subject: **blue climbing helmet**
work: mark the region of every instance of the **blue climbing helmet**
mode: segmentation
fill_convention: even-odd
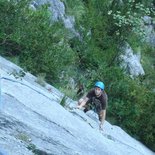
[[[103,91],[105,86],[103,82],[99,81],[95,83],[95,87],[98,87],[102,89]]]

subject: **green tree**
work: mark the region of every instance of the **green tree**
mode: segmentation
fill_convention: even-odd
[[[19,61],[22,66],[29,71],[35,74],[42,73],[46,73],[48,81],[57,80],[61,71],[69,65],[74,64],[74,60],[76,56],[75,54],[69,46],[67,42],[67,32],[61,23],[62,22],[52,23],[51,18],[51,14],[48,9],[49,5],[47,4],[39,7],[35,10],[31,9],[30,4],[31,1],[24,0],[19,2],[13,1],[1,1],[0,5],[1,9],[1,32],[0,36],[1,46],[4,50],[1,53],[6,56],[13,56],[19,57]]]

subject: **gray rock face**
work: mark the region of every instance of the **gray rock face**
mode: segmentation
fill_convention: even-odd
[[[7,153],[3,150],[0,148],[0,155],[7,155]]]
[[[42,5],[48,3],[50,4],[49,10],[51,11],[52,19],[51,17],[52,21],[57,21],[62,20],[64,24],[64,26],[72,32],[74,36],[81,38],[80,37],[80,36],[78,32],[76,31],[74,26],[75,22],[75,18],[72,16],[70,16],[66,15],[65,11],[65,7],[63,2],[59,0],[36,0],[35,3],[35,5],[32,4],[31,7],[34,8],[36,4],[37,5]]]
[[[151,155],[155,154],[139,142],[131,137],[120,128],[109,123],[105,122],[103,131],[99,131],[98,126],[98,120],[96,115],[94,112],[90,111],[86,114],[79,110],[71,108],[75,106],[75,102],[68,98],[66,101],[68,106],[65,108],[59,104],[63,96],[63,94],[53,87],[49,85],[42,87],[34,81],[35,77],[28,73],[25,73],[25,76],[21,78],[15,78],[14,74],[10,74],[10,70],[21,69],[19,67],[0,57],[1,89],[0,116],[0,153],[10,155],[30,155],[34,154],[55,155],[92,155],[124,155],[122,154],[131,155]],[[47,90],[50,87],[52,91]]]
[[[152,18],[148,16],[144,16],[143,20],[144,22],[142,26],[144,27],[144,30],[146,35],[144,39],[145,41],[153,47],[155,47],[155,22],[153,18],[152,20]]]
[[[52,13],[52,18],[54,21],[58,21],[58,20],[63,18],[65,14],[65,7],[63,3],[64,2],[62,2],[59,0],[36,0],[35,3],[36,1],[37,5],[42,5],[48,3],[50,4],[50,9]]]
[[[133,51],[129,45],[130,44],[127,44],[122,48],[124,52],[124,55],[121,55],[120,58],[121,62],[122,60],[121,67],[125,69],[125,71],[131,75],[131,77],[136,77],[140,75],[144,75],[145,73],[143,68],[140,62],[140,53],[138,54],[133,54]]]

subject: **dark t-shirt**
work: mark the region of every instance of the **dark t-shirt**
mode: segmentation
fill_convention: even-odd
[[[91,103],[95,105],[98,110],[105,110],[107,105],[107,102],[108,98],[106,93],[104,90],[102,93],[98,98],[95,93],[95,89],[91,89],[93,90],[90,90],[86,96],[86,97],[90,98],[89,99],[87,103]]]

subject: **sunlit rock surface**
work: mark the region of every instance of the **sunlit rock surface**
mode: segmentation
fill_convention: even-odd
[[[63,94],[53,87],[47,84],[42,88],[36,81],[36,77],[28,73],[25,73],[24,77],[18,76],[22,69],[6,60],[0,57],[1,90],[0,115],[0,154],[7,155],[31,155],[35,154],[54,155],[125,155],[151,155],[155,154],[142,144],[130,136],[119,127],[118,126],[114,126],[107,122],[105,122],[103,131],[99,131],[98,126],[98,120],[95,113],[91,111],[86,114],[81,110],[73,109],[75,106],[75,102],[68,98],[66,101],[66,109],[59,104],[63,98]]]

